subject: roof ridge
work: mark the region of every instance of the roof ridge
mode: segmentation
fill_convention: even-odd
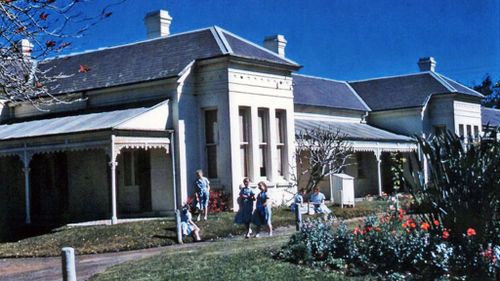
[[[149,39],[133,42],[117,45],[104,47],[100,47],[96,49],[83,50],[83,51],[71,53],[63,55],[52,57],[46,58],[40,62],[46,62],[58,59],[66,58],[85,54],[98,52],[102,51],[115,49],[125,47],[142,44],[156,41],[168,39],[174,37],[185,35],[202,31],[211,30],[212,27],[204,27],[206,28],[201,28],[189,31],[172,34],[168,36],[164,37],[160,37]]]
[[[435,79],[441,84],[448,90],[452,92],[458,92],[457,89],[456,89],[446,81],[437,73],[433,72],[430,72],[431,76]]]
[[[215,25],[209,29],[211,30],[213,36],[220,49],[223,54],[231,54],[232,52],[232,50],[226,39],[223,35],[218,26]]]
[[[330,78],[323,77],[311,75],[297,73],[293,73],[292,76],[295,75],[309,78],[325,80],[336,82],[343,83],[347,83],[347,81],[345,80],[338,80]]]
[[[483,94],[477,91],[472,88],[470,88],[470,87],[463,84],[442,74],[438,73],[435,74],[439,75],[442,79],[446,80],[450,80],[474,92],[479,95],[484,96]]]
[[[349,80],[346,82],[350,83],[354,83],[370,81],[377,80],[387,79],[403,77],[414,76],[428,74],[430,74],[430,71],[426,71],[422,72],[419,72],[407,74],[394,75],[390,76],[385,76],[372,78],[357,80]]]
[[[299,65],[299,66],[301,65],[292,60],[285,57],[282,57],[275,53],[257,44],[231,32],[223,28],[219,27],[218,28],[222,33],[226,33],[234,37],[239,40],[251,45],[276,57],[287,62],[292,64]]]

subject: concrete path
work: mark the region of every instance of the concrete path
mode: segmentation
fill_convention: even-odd
[[[156,255],[166,251],[177,251],[181,249],[198,248],[209,243],[215,242],[206,242],[197,243],[189,243],[181,245],[176,245],[132,251],[76,256],[76,271],[78,280],[87,280],[95,274],[103,272],[109,267],[126,262],[131,261],[138,260]],[[61,261],[61,257],[49,257],[45,258],[27,258],[5,259],[0,259],[0,281],[11,280],[21,281],[42,280],[53,281],[62,280]],[[274,233],[277,236],[289,235],[295,231],[294,227],[277,228]],[[243,236],[238,236],[224,239],[225,240],[235,240],[244,239]]]

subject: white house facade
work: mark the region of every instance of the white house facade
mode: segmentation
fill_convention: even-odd
[[[49,111],[40,111],[26,103],[5,103],[0,111],[0,202],[5,206],[0,219],[9,223],[68,222],[109,218],[113,223],[124,217],[165,215],[172,212],[193,193],[194,171],[201,168],[210,180],[212,188],[231,194],[233,208],[237,209],[236,198],[243,178],[248,177],[254,182],[266,181],[276,204],[287,203],[296,190],[294,179],[295,130],[318,127],[333,128],[345,133],[356,154],[351,165],[344,172],[354,177],[357,197],[385,192],[389,181],[383,178],[388,169],[384,161],[392,151],[407,154],[417,151],[414,135],[426,135],[449,128],[458,134],[478,135],[482,129],[480,94],[430,69],[416,74],[359,81],[340,81],[297,74],[301,66],[285,56],[286,39],[281,35],[267,37],[261,47],[217,26],[178,34],[169,34],[171,18],[165,10],[148,14],[145,19],[149,40],[41,61],[39,66],[51,73],[63,74],[68,77],[46,85],[54,95],[75,99],[73,103],[52,105]],[[322,183],[322,188],[330,197],[332,180]],[[79,72],[79,65],[84,65],[89,71]]]

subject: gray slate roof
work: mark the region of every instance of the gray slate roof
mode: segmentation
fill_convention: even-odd
[[[339,81],[316,77],[294,74],[293,77],[293,85],[294,103],[300,105],[321,106],[342,109],[365,111],[370,111],[370,109],[346,81]]]
[[[296,130],[312,129],[321,128],[336,130],[339,130],[339,132],[348,136],[349,140],[360,141],[382,141],[405,142],[415,142],[412,138],[402,135],[395,134],[391,132],[374,127],[364,123],[339,122],[322,120],[295,119],[295,126]]]
[[[478,98],[484,97],[479,93],[455,81],[435,72],[423,72],[419,73],[390,77],[385,77],[359,81],[348,82],[373,111],[424,106],[432,95],[441,94],[451,94],[451,93]]]
[[[151,108],[142,107],[141,108],[137,108],[113,111],[62,117],[39,120],[4,125],[0,125],[0,141],[4,140],[53,135],[91,131],[106,129],[111,129],[130,119],[143,113]]]
[[[211,27],[203,29],[140,42],[121,46],[113,47],[50,59],[40,63],[40,69],[50,71],[51,75],[57,75],[61,74],[71,76],[66,78],[58,79],[56,83],[47,83],[52,94],[76,92],[148,81],[178,76],[192,61],[227,55],[246,58],[258,61],[279,64],[298,69],[299,65],[292,61],[281,57],[276,54],[218,27]],[[80,65],[85,65],[91,70],[82,74],[78,72]]]
[[[482,125],[484,126],[488,125],[496,127],[500,127],[500,109],[487,108],[483,107],[481,109],[482,121]]]

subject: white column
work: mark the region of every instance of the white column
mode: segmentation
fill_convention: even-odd
[[[251,107],[250,114],[250,139],[251,137],[250,148],[251,151],[250,156],[250,160],[251,160],[249,164],[250,168],[249,174],[252,180],[257,182],[260,178],[260,172],[259,163],[258,159],[260,158],[259,151],[259,147],[260,139],[259,141],[258,122],[258,107]]]
[[[381,156],[381,151],[379,150],[374,151],[377,163],[377,168],[378,186],[378,191],[380,197],[382,194],[382,184],[381,161],[382,163]]]
[[[115,136],[113,135],[112,134],[111,139],[110,161],[109,163],[111,171],[111,212],[112,210],[111,224],[116,224],[117,222],[117,206],[116,185],[116,168],[118,164],[116,160],[117,154],[115,150]]]
[[[269,133],[268,143],[269,149],[269,168],[270,170],[269,181],[275,183],[277,182],[279,177],[278,172],[278,168],[277,161],[278,163],[277,146],[277,131],[275,118],[276,118],[275,108],[269,108],[269,119],[268,117]]]
[[[111,170],[111,202],[112,212],[111,223],[116,225],[117,221],[117,206],[116,185],[116,168],[118,164],[116,161],[111,161],[109,163]]]
[[[25,221],[26,225],[31,223],[30,192],[30,166],[31,156],[27,154],[26,147],[25,145],[25,149],[23,155],[23,169],[25,180]]]

